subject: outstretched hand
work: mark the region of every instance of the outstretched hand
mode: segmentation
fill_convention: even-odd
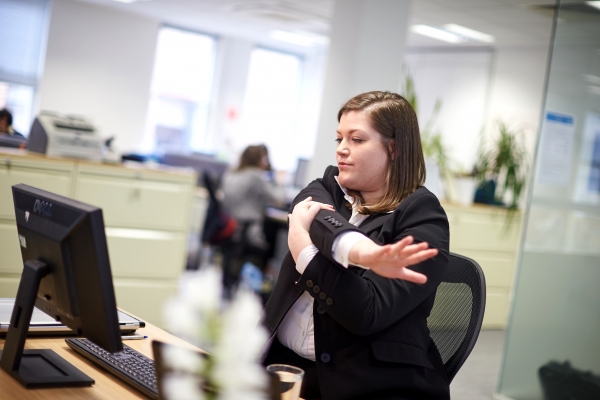
[[[393,244],[380,246],[370,240],[365,240],[357,242],[351,249],[349,256],[350,263],[359,264],[369,268],[375,273],[384,277],[401,279],[412,282],[422,284],[427,281],[427,277],[406,267],[417,264],[438,254],[438,249],[429,249],[428,243],[424,242],[417,244],[413,244],[414,240],[411,235]]]

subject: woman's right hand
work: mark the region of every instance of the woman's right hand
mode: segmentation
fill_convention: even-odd
[[[375,273],[384,277],[391,278],[401,279],[412,282],[422,284],[427,281],[427,277],[406,267],[417,264],[430,258],[438,254],[438,249],[430,249],[426,242],[413,244],[414,239],[411,235],[393,244],[385,245],[381,246],[368,239],[357,242],[351,249],[349,255],[349,259],[352,264],[358,264],[369,268]]]
[[[288,245],[291,253],[295,261],[302,250],[313,243],[309,234],[310,227],[314,219],[320,210],[325,209],[334,211],[333,206],[314,201],[312,201],[312,197],[308,197],[308,198],[296,204],[291,214],[288,214],[289,223],[288,238]]]

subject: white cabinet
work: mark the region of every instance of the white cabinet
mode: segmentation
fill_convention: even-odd
[[[482,328],[493,329],[504,328],[507,324],[510,296],[516,263],[521,229],[521,215],[518,211],[509,215],[507,210],[497,207],[481,205],[474,205],[470,207],[445,204],[443,206],[448,216],[450,227],[450,250],[473,259],[479,263],[485,273],[487,294],[486,299],[486,309]]]
[[[23,268],[23,263],[21,255],[20,246],[17,233],[17,229],[14,221],[0,221],[0,248],[2,249],[0,252],[0,274],[20,274]]]
[[[106,227],[106,233],[113,276],[126,278],[141,277],[156,279],[177,279],[181,273],[186,260],[186,236],[184,232],[173,232],[118,228]]]
[[[97,164],[65,159],[53,159],[21,152],[6,152],[0,149],[0,297],[15,297],[22,269],[22,263],[14,216],[11,185],[23,183],[84,202],[102,208],[112,273],[118,305],[152,324],[162,326],[162,303],[177,291],[179,277],[185,268],[187,243],[196,178],[194,172],[178,169],[154,169]]]
[[[65,196],[69,195],[71,191],[73,163],[65,162],[56,162],[49,164],[36,159],[30,160],[9,155],[4,155],[0,154],[0,218],[14,219],[14,210],[11,186],[22,183]]]
[[[189,180],[182,179],[177,176],[163,176],[141,171],[119,170],[86,167],[79,167],[75,196],[78,200],[95,205],[102,208],[106,226],[121,226],[153,229],[180,230],[189,228],[189,216],[192,202],[191,191]]]

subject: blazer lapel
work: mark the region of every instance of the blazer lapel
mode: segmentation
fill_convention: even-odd
[[[336,188],[333,196],[335,205],[336,207],[336,211],[340,214],[347,220],[349,220],[352,214],[352,210],[347,207],[344,193],[336,182],[335,184]]]
[[[369,233],[379,229],[383,225],[387,219],[388,214],[376,214],[378,215],[373,215],[366,219],[358,228],[364,232],[368,235]]]

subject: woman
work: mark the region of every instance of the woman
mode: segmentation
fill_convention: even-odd
[[[265,323],[273,335],[273,341],[264,360],[264,364],[283,363],[295,365],[305,370],[302,394],[303,398],[342,399],[449,399],[449,384],[440,355],[430,337],[426,322],[448,262],[449,228],[445,213],[436,197],[424,187],[425,170],[417,119],[413,109],[403,97],[390,92],[368,92],[352,98],[339,110],[336,155],[338,167],[328,167],[323,177],[309,184],[296,199],[290,219],[288,241],[290,252],[283,261],[277,284],[265,308]]]
[[[266,168],[270,167],[264,144],[247,147],[241,154],[239,164],[236,169],[225,174],[222,184],[223,198],[223,204],[225,211],[237,221],[238,226],[233,234],[232,239],[221,245],[224,257],[223,262],[223,285],[228,289],[235,287],[238,282],[241,269],[245,261],[250,261],[264,271],[269,257],[272,253],[271,247],[266,239],[264,228],[265,210],[266,205],[282,205],[284,194],[282,188],[275,185],[266,178],[265,173]]]
[[[269,165],[268,157],[265,156],[265,145],[249,146],[243,151],[237,169],[226,174],[223,179],[222,189],[224,197],[223,202],[226,211],[237,220],[240,226],[246,226],[246,241],[256,248],[265,251],[269,248],[264,236],[263,229],[265,207],[269,205],[280,205],[283,201],[283,189],[265,180],[264,171]]]

